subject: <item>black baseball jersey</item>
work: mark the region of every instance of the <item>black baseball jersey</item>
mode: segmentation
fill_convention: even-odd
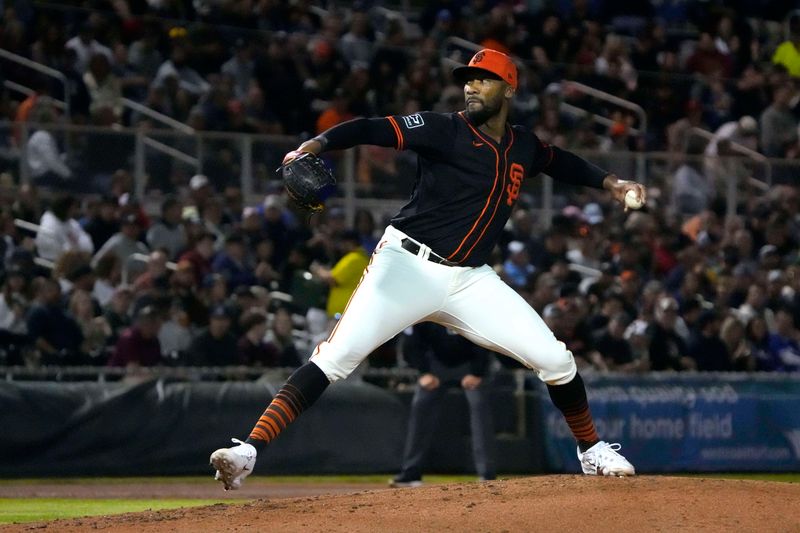
[[[534,133],[524,127],[507,125],[501,142],[497,142],[468,120],[466,113],[445,113],[423,112],[405,116],[392,116],[380,119],[359,119],[335,127],[321,135],[325,149],[343,148],[359,144],[394,146],[399,150],[412,150],[418,154],[418,168],[411,199],[391,221],[392,225],[431,248],[438,255],[464,266],[477,266],[485,264],[519,196],[523,180],[544,172],[558,180],[601,188],[603,179],[608,173],[572,154],[542,142]]]

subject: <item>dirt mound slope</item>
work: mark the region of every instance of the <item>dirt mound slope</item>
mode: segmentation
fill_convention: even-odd
[[[522,478],[488,482],[424,486],[416,489],[385,489],[297,498],[264,498],[241,504],[219,504],[206,507],[77,519],[12,526],[8,530],[73,532],[94,531],[136,532],[269,531],[338,532],[478,531],[482,532],[579,531],[800,531],[800,484],[752,481],[643,476],[632,478],[597,478],[563,475]]]

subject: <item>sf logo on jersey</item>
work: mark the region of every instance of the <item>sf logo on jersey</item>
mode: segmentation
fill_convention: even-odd
[[[519,163],[513,163],[510,168],[509,175],[511,182],[506,188],[507,197],[506,202],[508,206],[512,206],[516,200],[518,198],[522,181],[524,174],[524,168]]]

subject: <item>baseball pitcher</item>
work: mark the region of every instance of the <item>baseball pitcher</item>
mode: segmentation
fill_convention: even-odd
[[[573,154],[542,142],[530,129],[508,124],[509,106],[518,84],[517,67],[507,55],[487,48],[476,53],[468,65],[454,69],[454,76],[464,86],[465,110],[457,113],[422,112],[406,116],[351,120],[331,128],[285,156],[284,166],[301,156],[368,144],[414,151],[418,156],[418,171],[411,198],[386,228],[356,289],[330,337],[317,346],[309,362],[295,371],[265,410],[245,442],[233,439],[237,446],[216,450],[209,459],[226,489],[236,489],[252,471],[258,453],[317,400],[330,383],[347,377],[373,350],[416,322],[432,321],[451,329],[485,348],[512,357],[534,371],[547,386],[552,402],[562,413],[577,442],[577,456],[584,474],[626,476],[635,474],[634,467],[619,453],[620,445],[604,442],[597,434],[587,400],[585,388],[572,355],[521,296],[503,282],[486,262],[519,196],[522,181],[543,172],[563,182],[608,190],[618,203],[639,206],[645,202],[646,190],[636,182],[622,180]]]

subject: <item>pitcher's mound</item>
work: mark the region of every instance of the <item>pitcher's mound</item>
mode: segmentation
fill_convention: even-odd
[[[414,489],[382,489],[345,494],[286,499],[265,498],[244,504],[222,504],[206,507],[49,522],[47,529],[60,532],[101,530],[131,532],[269,531],[336,532],[453,531],[507,532],[554,531],[800,531],[800,484],[769,482],[645,476],[630,478],[595,478],[563,475],[484,482],[425,486]],[[38,528],[33,523],[24,528]]]

